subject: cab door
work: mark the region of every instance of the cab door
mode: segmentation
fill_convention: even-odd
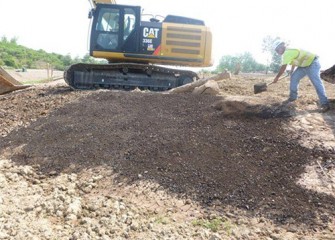
[[[91,34],[90,51],[125,52],[136,52],[138,48],[138,33],[137,29],[139,28],[140,20],[140,7],[104,4],[99,4],[95,11],[94,18],[92,26]]]

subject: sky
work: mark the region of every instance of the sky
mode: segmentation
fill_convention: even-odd
[[[335,64],[335,37],[334,18],[335,0],[282,0],[278,1],[270,0],[220,0],[192,1],[171,0],[167,1],[151,0],[115,0],[119,4],[142,6],[144,13],[165,16],[169,14],[195,18],[204,20],[206,25],[210,27],[213,35],[213,54],[214,66],[218,65],[221,57],[227,55],[235,55],[250,52],[258,62],[266,63],[266,57],[262,52],[262,40],[267,36],[278,37],[290,43],[291,47],[301,48],[319,54],[322,69],[326,69]],[[88,13],[90,9],[89,0],[18,0],[14,1],[0,0],[0,37],[5,36],[9,39],[16,37],[18,44],[37,50],[42,49],[46,51],[65,55],[69,54],[73,57],[81,57],[88,53],[88,40],[89,24]]]

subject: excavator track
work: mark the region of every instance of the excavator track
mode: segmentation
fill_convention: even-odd
[[[64,78],[68,85],[75,89],[96,89],[100,88],[109,89],[118,89],[131,90],[137,88],[144,90],[159,91],[164,91],[192,82],[198,78],[197,74],[191,71],[169,68],[146,64],[130,63],[93,64],[78,63],[70,66],[64,73]]]
[[[332,67],[326,70],[321,73],[321,78],[326,81],[330,83],[335,84],[335,65],[332,66]]]

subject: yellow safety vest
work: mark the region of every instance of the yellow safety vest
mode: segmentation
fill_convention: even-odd
[[[286,49],[283,55],[283,64],[296,65],[294,66],[302,67],[306,67],[310,65],[312,63],[316,56],[316,54],[311,53],[307,51],[299,49]]]

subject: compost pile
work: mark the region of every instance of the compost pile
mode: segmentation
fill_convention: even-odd
[[[268,237],[272,239],[306,237],[331,237],[334,233],[335,196],[307,189],[296,183],[305,171],[305,167],[318,160],[325,171],[332,170],[334,166],[334,149],[320,145],[310,148],[301,145],[301,141],[306,135],[290,131],[286,128],[294,116],[289,114],[272,115],[268,112],[229,114],[213,106],[223,98],[219,96],[185,94],[168,94],[144,92],[105,91],[73,91],[63,84],[22,90],[0,97],[1,138],[0,147],[1,160],[0,169],[0,239],[28,238],[34,236],[45,238],[55,237],[62,239],[155,239],[258,239]],[[222,91],[228,94],[237,88],[237,79],[220,83]],[[244,87],[233,93],[246,95],[254,89]]]

